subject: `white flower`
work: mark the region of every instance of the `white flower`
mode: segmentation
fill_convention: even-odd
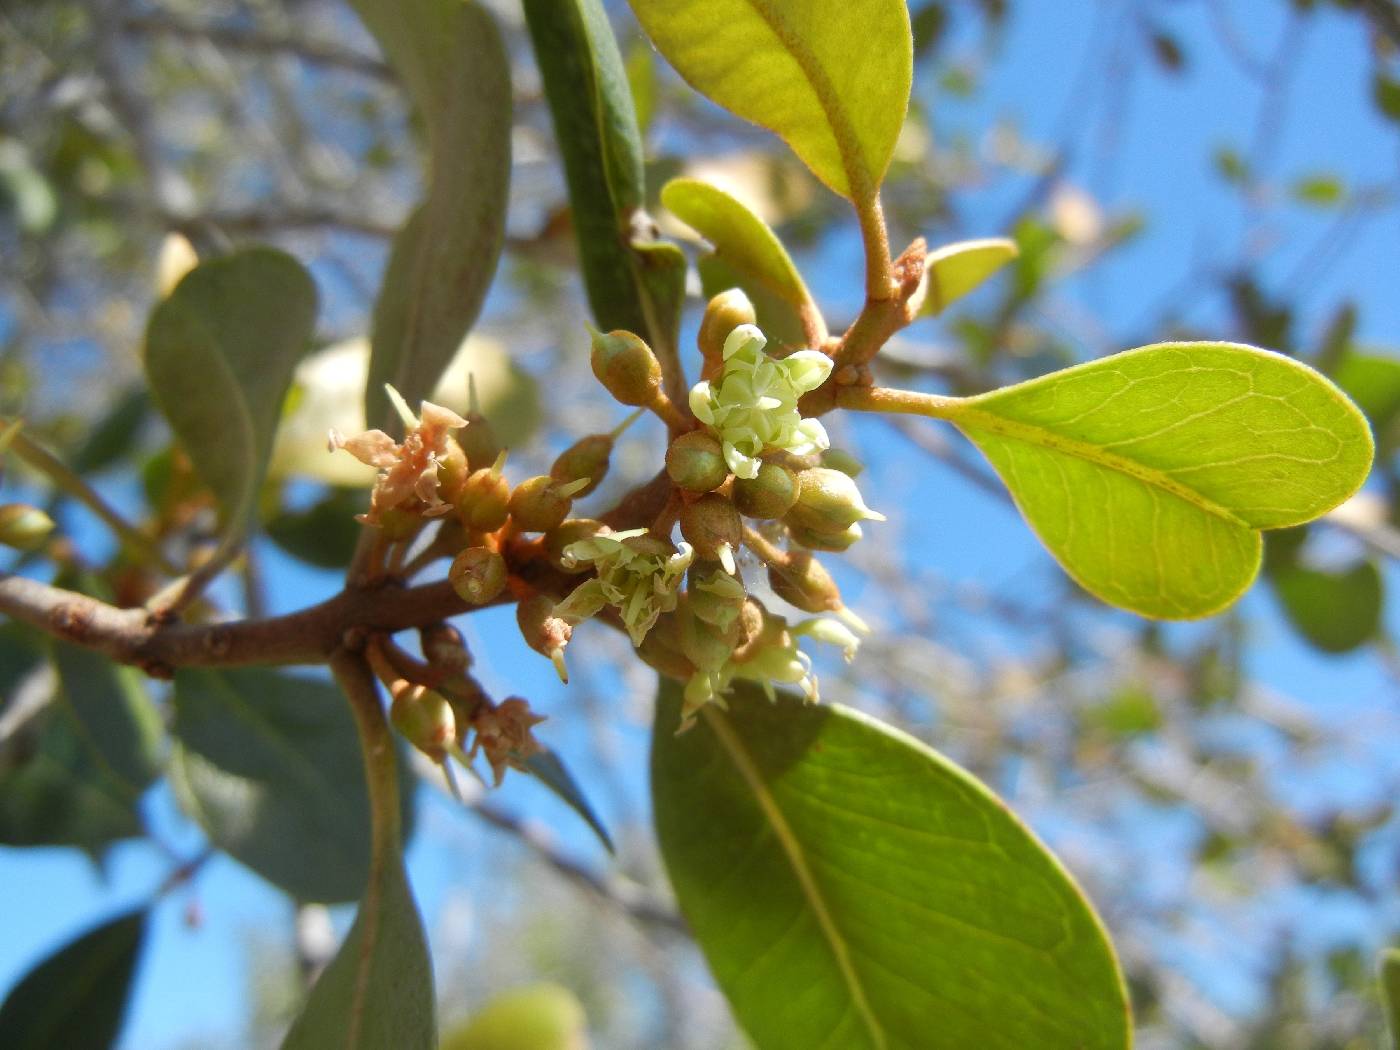
[[[679,584],[693,558],[693,549],[683,541],[677,548],[648,534],[646,528],[602,534],[570,544],[564,549],[561,561],[567,569],[589,561],[597,569],[597,577],[584,582],[566,597],[554,610],[555,615],[574,625],[592,616],[606,606],[617,608],[634,646],[640,644],[661,614],[676,609]]]

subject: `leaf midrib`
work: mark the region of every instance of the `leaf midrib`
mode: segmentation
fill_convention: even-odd
[[[713,706],[706,706],[701,713],[753,795],[791,867],[802,894],[810,906],[819,928],[831,950],[842,978],[850,993],[854,1005],[877,1048],[884,1050],[889,1045],[885,1033],[874,1013],[852,959],[849,947],[838,929],[814,876],[800,842],[764,781],[756,765],[726,717]]]

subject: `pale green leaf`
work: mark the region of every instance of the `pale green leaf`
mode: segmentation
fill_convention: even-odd
[[[906,114],[912,77],[912,39],[908,10],[901,0],[688,0],[631,0],[635,14],[657,47],[691,86],[737,115],[778,133],[826,186],[857,203],[873,200],[890,160]]]
[[[426,126],[428,155],[425,197],[394,240],[374,314],[369,382],[365,390],[366,418],[375,426],[386,422],[389,409],[383,385],[391,382],[414,407],[431,392],[479,314],[496,269],[503,242],[510,166],[511,92],[509,60],[493,17],[480,4],[463,0],[352,0],[352,5],[378,41]]]
[[[144,937],[147,912],[139,908],[103,923],[68,943],[33,968],[14,986],[0,1007],[0,1045],[9,1050],[106,1050],[117,1043]]]
[[[702,255],[697,261],[697,270],[701,280],[702,292],[707,300],[724,291],[737,287],[746,293],[754,306],[759,326],[768,338],[777,345],[801,347],[806,345],[806,337],[798,311],[788,302],[771,292],[766,287],[728,264],[711,251]]]
[[[945,413],[990,460],[1036,533],[1072,577],[1100,599],[1147,616],[1170,619],[1193,618],[1215,613],[1243,593],[1258,572],[1261,544],[1258,530],[1301,524],[1335,507],[1358,489],[1370,469],[1374,446],[1364,416],[1331,382],[1295,360],[1248,346],[1222,343],[1174,343],[1140,348],[952,404]]]
[[[913,738],[849,709],[783,697],[771,704],[755,689],[736,689],[728,713],[709,706],[695,727],[678,736],[679,687],[663,685],[652,742],[652,792],[659,842],[679,904],[739,1022],[760,1050],[833,1046],[847,1050],[1060,1050],[1124,1048],[1130,1039],[1125,991],[1111,947],[1088,902],[1058,862],[985,786]]]
[[[310,347],[317,309],[316,287],[307,271],[292,257],[274,249],[251,248],[201,264],[188,273],[152,313],[146,333],[145,368],[151,390],[201,479],[213,490],[231,536],[240,531],[252,509],[267,466],[282,404],[297,362]]]
[[[201,825],[211,842],[299,900],[333,902],[357,899],[365,891],[370,859],[370,815],[358,735],[344,696],[330,683],[258,669],[226,671],[182,669],[175,678],[173,733],[178,741],[169,776],[181,806]],[[408,815],[412,780],[400,762],[401,794]]]
[[[1396,1050],[1400,1050],[1400,949],[1390,948],[1382,952],[1380,964],[1380,982],[1385,1009],[1392,1040]]]
[[[566,988],[555,984],[542,983],[502,993],[489,1001],[466,1022],[443,1039],[441,1050],[589,1050],[585,1013],[576,996]]]
[[[744,275],[800,310],[812,299],[798,271],[774,232],[742,202],[719,188],[696,179],[676,178],[667,183],[660,192],[663,205],[711,243],[717,256]]]
[[[381,858],[362,899],[357,916],[337,954],[313,986],[308,1000],[282,1044],[282,1050],[437,1050],[435,1001],[432,968],[421,919],[408,882],[398,849]]]
[[[950,304],[971,292],[1020,254],[1015,241],[1004,238],[988,238],[953,243],[936,250],[927,257],[925,296],[919,312],[923,315],[938,315]]]

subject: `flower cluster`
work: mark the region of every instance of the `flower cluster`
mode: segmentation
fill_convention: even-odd
[[[778,360],[765,353],[767,339],[755,324],[737,326],[723,342],[723,369],[716,382],[700,381],[690,390],[689,405],[696,418],[711,428],[720,441],[725,462],[737,478],[754,479],[760,470],[760,457],[765,451],[784,451],[799,456],[827,449],[830,443],[823,425],[816,419],[802,419],[797,406],[800,397],[825,383],[833,365],[831,358],[817,350],[802,350]]]
[[[564,567],[571,569],[588,562],[596,569],[597,576],[576,587],[554,610],[554,614],[567,622],[577,623],[594,615],[607,605],[618,612],[634,646],[639,646],[662,613],[676,608],[678,587],[694,555],[689,544],[683,543],[677,548],[648,534],[645,528],[614,533],[606,532],[571,544],[564,549],[561,561]]]

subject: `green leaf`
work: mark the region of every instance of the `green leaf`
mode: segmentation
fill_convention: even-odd
[[[50,646],[59,681],[58,700],[66,706],[97,764],[138,794],[155,779],[161,764],[162,729],[160,716],[144,688],[141,675],[132,668],[118,665],[97,651],[54,640]]]
[[[575,779],[553,749],[546,748],[525,760],[526,768],[582,818],[594,832],[609,853],[615,853],[615,846],[606,828]]]
[[[912,77],[912,36],[905,0],[684,0],[631,0],[636,16],[657,47],[691,86],[737,115],[779,134],[827,187],[857,203],[873,200],[888,166],[906,114]]]
[[[201,825],[211,842],[300,901],[352,901],[364,893],[369,873],[370,815],[357,730],[343,695],[327,682],[260,670],[184,670],[175,677],[173,732],[179,742],[171,763],[170,781],[183,808]],[[408,816],[412,781],[404,763],[400,763],[401,796]]]
[[[401,855],[396,849],[382,860],[367,887],[354,923],[337,953],[311,990],[309,999],[281,1045],[284,1050],[437,1050],[437,1034],[432,968],[422,922],[404,871]]]
[[[311,277],[294,258],[274,249],[254,248],[203,263],[187,274],[152,313],[146,333],[145,368],[152,392],[203,481],[213,490],[231,536],[240,532],[253,507],[266,468],[282,404],[298,359],[309,349],[317,308],[317,293]]]
[[[384,383],[392,383],[412,406],[428,396],[477,318],[493,278],[503,243],[510,167],[511,91],[509,60],[494,19],[482,5],[462,0],[351,0],[354,8],[380,45],[426,128],[428,155],[425,198],[395,238],[374,312],[369,380],[365,390],[366,419],[375,427],[390,418]]]
[[[1346,186],[1337,176],[1328,174],[1315,174],[1300,179],[1293,184],[1292,193],[1295,199],[1301,203],[1318,207],[1332,207],[1342,203],[1346,196]]]
[[[1169,343],[1140,348],[952,404],[945,414],[977,445],[997,471],[1038,536],[1069,574],[1093,595],[1142,615],[1168,619],[1198,618],[1218,611],[1242,594],[1257,574],[1262,546],[1258,530],[1303,524],[1339,504],[1359,488],[1370,468],[1374,446],[1365,419],[1344,394],[1314,370],[1281,355],[1234,343]]]
[[[549,983],[540,983],[500,994],[487,1003],[466,1022],[443,1039],[441,1050],[587,1050],[588,1044],[586,1016],[576,996],[564,987]]]
[[[1373,95],[1376,106],[1382,114],[1393,122],[1400,123],[1400,80],[1381,71],[1375,74],[1373,82]]]
[[[662,688],[652,743],[652,792],[659,843],[681,908],[740,1024],[759,1049],[828,1046],[851,1050],[1040,1048],[1086,1050],[1126,1047],[1130,1035],[1124,985],[1106,935],[1080,890],[1045,847],[978,781],[917,741],[852,710],[830,705],[804,705],[791,696],[769,704],[755,688],[738,689],[727,712],[707,707],[697,726],[678,736],[680,689],[668,683]]]
[[[919,311],[921,315],[938,315],[950,304],[973,291],[1005,265],[1018,257],[1019,251],[1016,242],[1006,238],[987,238],[958,242],[947,245],[930,254],[926,261],[926,294]]]
[[[642,208],[644,201],[643,149],[625,67],[600,0],[525,0],[524,8],[537,63],[540,68],[567,179],[573,219],[588,300],[597,325],[606,330],[624,329],[647,335],[649,329],[637,271],[638,261],[631,247],[637,227],[647,225]]]
[[[10,1050],[105,1050],[114,1045],[120,1032],[145,932],[147,912],[142,907],[100,925],[65,945],[26,974],[0,1005],[0,1045]]]
[[[1383,455],[1400,445],[1400,362],[1391,357],[1350,352],[1343,356],[1333,372],[1333,380],[1354,400],[1370,421]]]
[[[1317,648],[1330,653],[1348,652],[1375,637],[1380,628],[1384,599],[1382,575],[1374,562],[1365,559],[1342,571],[1327,571],[1300,564],[1291,556],[1275,557],[1273,540],[1270,536],[1268,559],[1268,577],[1291,623],[1306,640]]]
[[[1390,948],[1382,952],[1380,962],[1380,982],[1387,1020],[1393,1042],[1396,1050],[1400,1050],[1400,949]]]
[[[696,179],[677,177],[662,187],[661,200],[665,207],[709,241],[718,257],[742,274],[799,310],[811,301],[811,296],[794,264],[774,232],[744,204],[721,189]]]
[[[303,561],[324,568],[345,568],[351,560],[361,528],[354,520],[354,516],[364,512],[366,504],[365,489],[332,487],[324,497],[303,510],[278,512],[265,523],[265,530],[270,538],[286,552]]]

